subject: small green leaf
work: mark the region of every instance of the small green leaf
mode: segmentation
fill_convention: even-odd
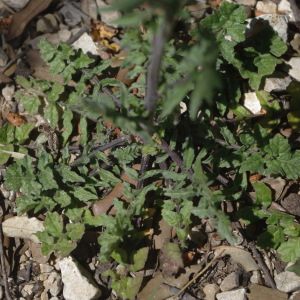
[[[64,183],[69,182],[85,182],[84,178],[83,178],[76,173],[72,171],[70,166],[65,166],[60,170],[59,171],[62,177],[62,180]]]
[[[9,190],[18,191],[22,185],[22,178],[24,177],[22,172],[21,165],[19,164],[14,164],[10,166],[9,167],[6,172],[5,179],[6,180],[5,183],[8,189]]]
[[[66,238],[60,238],[53,249],[57,253],[56,256],[58,253],[63,257],[68,255],[76,248],[77,244],[76,241],[71,242]]]
[[[127,261],[127,255],[126,251],[118,247],[112,252],[111,257],[116,260],[119,264],[126,265]]]
[[[35,126],[35,123],[26,123],[28,124],[23,124],[20,126],[15,128],[15,143],[22,144],[29,138],[30,131],[31,132]]]
[[[186,169],[189,170],[191,168],[193,161],[195,157],[194,147],[192,141],[190,137],[188,143],[187,148],[184,152],[183,157],[184,164]]]
[[[17,209],[18,216],[19,215],[21,215],[29,211],[34,208],[38,205],[38,202],[34,201],[31,199],[24,196],[21,196],[16,199]]]
[[[44,171],[39,172],[38,177],[38,178],[40,182],[43,186],[43,189],[46,190],[53,189],[57,189],[58,187],[58,186],[54,178],[53,171],[50,167],[48,167],[43,170]]]
[[[58,111],[55,103],[49,102],[49,104],[47,108],[45,110],[44,114],[44,118],[49,120],[50,122],[50,127],[53,128],[55,127],[57,123],[59,118],[58,113]]]
[[[300,277],[300,257],[294,264],[286,269],[286,271],[293,272],[299,277]]]
[[[132,180],[137,181],[138,179],[138,172],[132,168],[129,168],[125,166],[127,165],[123,165],[123,168],[125,172]]]
[[[85,226],[83,224],[79,223],[75,224],[67,224],[66,227],[67,234],[66,232],[66,237],[72,240],[79,240],[81,239],[83,235],[85,230]]]
[[[173,198],[184,199],[186,199],[195,196],[197,194],[197,190],[190,188],[183,188],[179,190],[166,190],[165,195],[165,196]]]
[[[288,241],[284,242],[279,246],[278,250],[279,254],[280,252],[281,258],[284,262],[296,262],[297,260],[300,256],[300,238],[295,238]]]
[[[0,166],[1,165],[5,164],[8,160],[10,158],[11,154],[3,152],[1,150],[12,152],[14,150],[14,146],[12,144],[10,145],[0,146]]]
[[[30,115],[37,113],[38,109],[41,104],[39,97],[30,96],[25,94],[25,95],[22,96],[21,102]]]
[[[182,258],[182,254],[180,248],[178,244],[169,242],[165,242],[162,248],[162,252],[166,258],[170,261],[170,264],[177,266],[179,266],[183,268],[184,266]]]
[[[62,135],[63,139],[63,145],[65,145],[67,141],[73,130],[73,126],[71,120],[72,122],[73,116],[73,115],[72,111],[68,108],[66,108],[64,112],[62,117],[63,119],[63,123],[65,130]]]
[[[65,207],[69,205],[70,203],[71,205],[71,198],[64,190],[60,190],[60,189],[56,191],[56,195],[52,198],[62,207]]]
[[[239,172],[242,173],[249,171],[252,173],[254,173],[258,172],[259,174],[263,174],[264,170],[264,160],[261,154],[262,153],[253,153],[252,155],[247,157],[244,162],[241,163],[241,166]]]
[[[147,260],[149,250],[146,246],[145,248],[142,248],[137,251],[132,251],[130,257],[131,264],[130,269],[130,271],[135,272],[140,270],[144,268],[146,260]]]
[[[82,187],[75,187],[76,191],[74,191],[70,192],[74,195],[74,197],[81,201],[87,201],[95,199],[98,199],[98,196],[94,194],[93,194],[86,190]]]
[[[102,180],[109,182],[117,183],[121,183],[123,181],[121,180],[113,175],[114,174],[106,170],[102,169],[98,171],[99,174]]]
[[[285,238],[282,228],[278,226],[275,226],[269,225],[267,231],[262,234],[258,237],[257,244],[258,247],[265,249],[276,249],[280,243],[284,242]]]
[[[13,136],[11,135],[14,133],[15,127],[9,123],[8,123],[4,125],[6,126],[1,127],[0,130],[0,143],[6,145],[7,145],[14,140]]]
[[[88,55],[83,53],[82,49],[79,49],[77,53],[73,59],[75,59],[74,64],[75,68],[79,69],[86,68],[90,65],[89,64],[93,63],[95,61],[92,59],[90,59]]]
[[[46,219],[44,223],[45,230],[43,232],[47,233],[54,237],[59,238],[62,236],[63,230],[63,223],[59,222],[59,214],[56,212],[48,212],[46,216]]]
[[[258,204],[262,204],[266,208],[270,206],[272,202],[272,193],[271,189],[267,187],[268,186],[261,182],[253,182],[252,184],[256,191],[256,199],[255,204],[260,205]]]
[[[134,278],[128,277],[122,280],[121,284],[122,290],[121,288],[120,296],[124,298],[125,299],[133,300],[137,294],[139,290],[143,280],[143,277],[141,276],[137,276]]]
[[[88,126],[86,117],[83,115],[81,115],[80,122],[81,137],[80,141],[80,145],[84,145],[87,141],[88,137],[88,133],[87,126]]]

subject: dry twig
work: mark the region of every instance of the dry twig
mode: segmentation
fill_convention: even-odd
[[[0,220],[0,254],[1,266],[2,274],[4,281],[5,288],[5,292],[7,300],[12,300],[9,289],[8,280],[6,272],[5,263],[4,255],[3,240],[2,223],[2,218],[4,217],[1,217]]]
[[[201,271],[191,280],[171,299],[173,300],[179,296],[182,292],[198,278],[210,267],[217,258],[221,256],[221,254],[226,250],[223,250],[221,251],[214,257],[211,262],[207,264],[205,268]]]

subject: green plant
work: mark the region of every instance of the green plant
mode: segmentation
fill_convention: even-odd
[[[174,24],[179,19],[183,22],[189,15],[182,7],[192,1],[172,0],[130,0],[117,2],[110,8],[125,12],[118,24],[131,25],[122,38],[122,42],[128,53],[121,66],[129,69],[128,78],[141,78],[129,88],[112,78],[103,78],[101,74],[111,65],[111,60],[103,61],[96,67],[86,69],[92,61],[80,50],[76,54],[73,48],[61,42],[58,47],[42,39],[40,46],[42,56],[49,66],[52,77],[58,73],[63,79],[65,85],[80,72],[81,76],[75,88],[66,88],[54,81],[48,82],[42,80],[18,78],[18,82],[26,89],[16,95],[30,114],[36,113],[42,103],[39,97],[44,97],[48,103],[44,115],[52,128],[61,121],[59,111],[63,107],[62,157],[56,162],[45,150],[38,150],[39,159],[35,165],[29,156],[8,168],[5,178],[7,187],[16,191],[22,188],[23,195],[16,200],[18,213],[48,211],[45,223],[45,231],[36,233],[42,244],[42,254],[68,255],[75,248],[85,231],[95,227],[103,227],[103,233],[99,239],[101,261],[108,261],[111,257],[126,268],[122,275],[109,271],[105,274],[113,278],[112,288],[123,298],[133,299],[140,288],[142,277],[128,277],[128,271],[136,271],[144,267],[149,251],[143,244],[143,238],[151,232],[143,226],[149,208],[154,209],[170,225],[175,227],[182,247],[188,247],[187,238],[192,225],[199,224],[199,218],[214,218],[215,224],[221,237],[232,244],[236,241],[231,231],[229,218],[220,208],[220,202],[238,200],[243,195],[249,199],[248,190],[247,172],[257,172],[263,175],[277,174],[296,180],[300,175],[300,150],[292,151],[287,139],[280,134],[272,135],[273,126],[269,127],[263,122],[252,123],[251,113],[240,103],[241,91],[237,77],[241,76],[252,88],[259,89],[263,76],[271,74],[280,62],[278,57],[286,51],[286,46],[272,29],[266,28],[246,38],[243,32],[246,26],[244,8],[224,1],[220,8],[189,33],[195,42],[186,45],[171,37]],[[271,196],[269,188],[258,181],[252,185],[256,190],[257,198],[253,206],[248,205],[239,211],[239,216],[247,224],[267,217],[268,230],[259,239],[259,246],[266,248],[277,248],[286,260],[295,261],[300,255],[296,250],[290,254],[290,247],[299,244],[299,227],[292,216],[270,210]],[[104,192],[122,183],[121,175],[122,170],[136,183],[136,190],[123,181],[124,195],[132,201],[128,204],[114,198],[115,216],[101,214],[95,217],[91,211],[93,204],[103,197]],[[70,164],[69,142],[73,129],[74,113],[80,113],[81,145],[85,146],[81,156]],[[271,102],[268,94],[259,90],[257,92],[263,107],[280,121],[281,116],[288,113],[281,110],[278,102]],[[94,142],[89,135],[87,118],[94,120],[101,145],[93,151]],[[108,141],[111,137],[101,120],[110,121],[121,130],[119,139]],[[238,117],[231,122],[223,122],[220,117],[230,110]],[[6,144],[12,141],[9,137],[11,130],[8,124],[0,133]],[[223,189],[213,192],[210,187],[216,179],[223,184]],[[228,170],[235,171],[235,178],[232,182],[221,174]],[[132,10],[142,4],[148,4],[149,9],[133,14]],[[180,115],[179,105],[181,101],[187,104],[188,111]],[[141,35],[138,28],[140,21],[147,30],[147,34]],[[115,86],[120,89],[113,94],[104,86]],[[94,83],[92,90],[87,91],[86,84],[89,79]],[[138,173],[132,166],[136,161],[142,165]],[[136,96],[131,92],[136,88],[140,89]],[[155,183],[162,178],[166,185]],[[103,152],[111,148],[111,156]],[[155,193],[155,199],[148,197],[150,193]],[[293,239],[286,243],[285,236]],[[157,15],[157,7],[163,12]]]

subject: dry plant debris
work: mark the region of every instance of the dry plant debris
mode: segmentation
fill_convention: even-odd
[[[40,1],[2,0],[0,4],[1,49],[0,54],[0,200],[0,258],[1,264],[0,299],[45,300],[133,299],[150,300],[177,299],[236,300],[300,299],[300,139],[300,21],[299,2],[292,0],[189,0],[139,0],[115,1],[105,0]]]

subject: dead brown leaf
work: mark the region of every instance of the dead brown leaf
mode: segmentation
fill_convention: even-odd
[[[153,296],[152,300],[160,300],[165,299],[169,297],[174,296],[169,289],[165,289],[160,285],[163,283],[173,286],[180,289],[186,284],[193,273],[198,273],[202,269],[202,265],[192,265],[194,266],[184,268],[185,273],[184,273],[177,278],[170,278],[164,277],[162,273],[158,272],[155,274],[154,278],[150,280],[138,295],[137,295],[140,300],[148,300],[155,290],[158,288],[156,292]]]
[[[127,198],[123,195],[123,183],[117,183],[117,184],[111,192],[105,197],[101,200],[97,201],[93,206],[93,212],[96,217],[102,213],[107,213],[107,211],[109,215],[115,215],[116,211],[113,207],[113,202],[114,198],[119,198],[129,203],[131,200]],[[122,180],[136,186],[137,183],[130,178],[127,174],[123,174],[121,177]]]
[[[12,82],[12,79],[11,79],[5,75],[4,74],[0,74],[0,83],[8,83]]]
[[[248,299],[251,300],[267,300],[271,299],[282,300],[288,299],[288,294],[275,289],[270,288],[252,283],[251,284],[249,288],[250,292],[251,293],[247,293]]]
[[[15,113],[9,113],[6,117],[7,120],[14,126],[18,127],[22,125],[22,124],[26,124],[26,121],[19,115]]]
[[[25,7],[16,13],[13,17],[13,19],[7,36],[7,40],[11,40],[21,35],[29,21],[30,21],[41,12],[47,8],[52,1],[53,0],[31,0]]]

